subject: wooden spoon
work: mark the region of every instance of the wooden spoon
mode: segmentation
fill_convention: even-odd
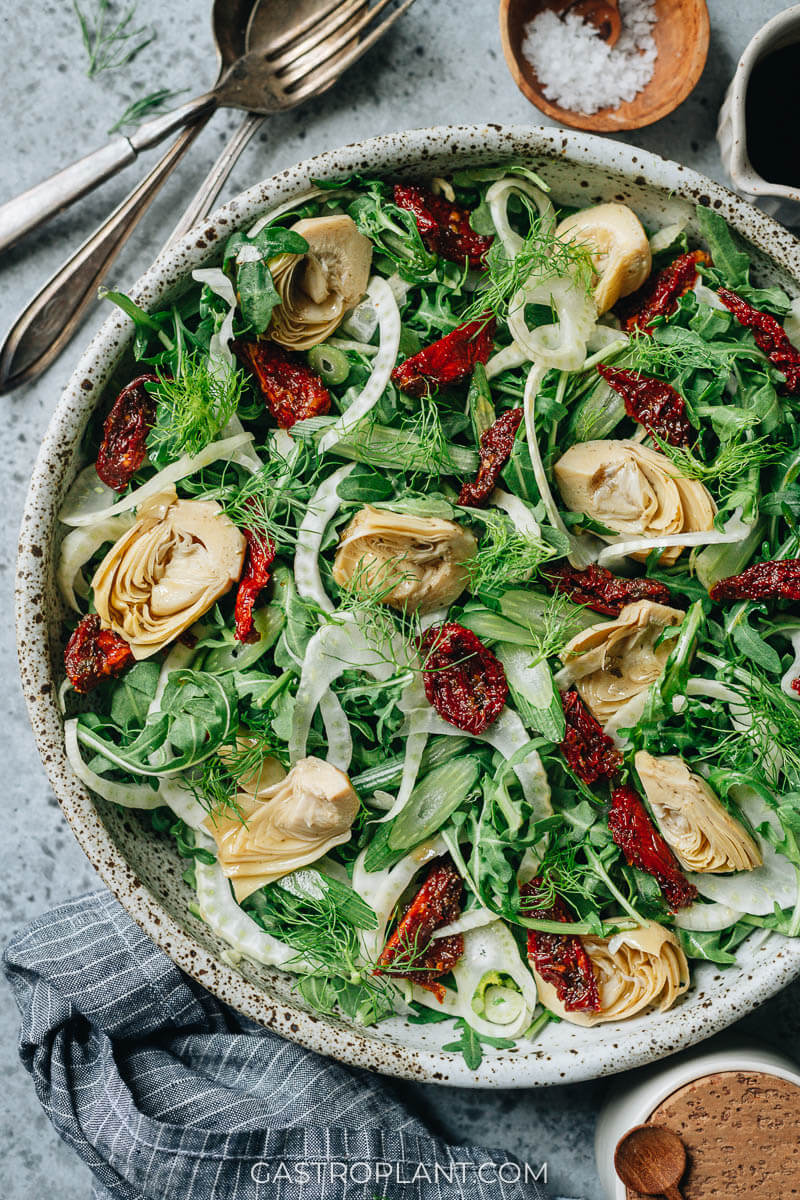
[[[500,0],[500,29],[504,55],[514,81],[528,100],[549,117],[564,125],[593,132],[608,132],[641,128],[667,116],[688,96],[698,82],[707,58],[710,28],[706,0],[655,0],[656,21],[653,29],[657,58],[652,79],[632,100],[623,102],[616,108],[605,108],[589,115],[563,108],[547,99],[535,71],[522,52],[526,26],[543,8],[562,12],[571,8],[596,26],[595,17],[590,10],[598,3],[597,15],[601,25],[616,9],[619,0],[611,8],[610,0],[578,0],[572,7],[567,0]],[[614,25],[606,40],[614,44]]]
[[[554,0],[547,6],[562,14],[572,12],[596,28],[600,36],[610,45],[614,45],[619,38],[622,26],[618,5],[620,0]]]
[[[615,1150],[614,1163],[618,1176],[627,1187],[647,1196],[662,1196],[669,1200],[682,1200],[682,1194],[678,1186],[687,1166],[686,1149],[680,1137],[668,1128],[645,1124],[633,1128],[621,1138]]]

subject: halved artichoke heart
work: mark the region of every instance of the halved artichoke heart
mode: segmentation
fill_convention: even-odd
[[[213,501],[178,500],[174,486],[148,499],[139,508],[135,524],[111,547],[92,579],[95,606],[103,624],[127,641],[136,660],[149,658],[171,642],[209,610],[217,600],[240,578],[247,543],[242,533]]]
[[[382,602],[399,609],[425,613],[452,604],[465,588],[468,581],[468,571],[465,565],[477,552],[477,542],[473,535],[457,523],[438,518],[423,518],[364,506],[343,531],[333,566],[333,577],[339,587],[353,589],[357,595],[375,591]]]
[[[635,757],[635,766],[660,830],[684,869],[701,873],[722,873],[753,870],[763,864],[761,852],[753,839],[740,823],[728,812],[705,780],[692,772],[680,756],[654,756],[645,751],[638,751]]]
[[[308,250],[304,255],[282,254],[270,260],[269,269],[281,302],[273,311],[268,336],[293,351],[307,350],[324,341],[336,330],[346,314],[363,296],[368,284],[373,247],[369,239],[360,233],[352,219],[344,214],[300,220],[290,228],[307,240]]]
[[[582,1026],[593,1026],[601,1023],[626,1019],[656,1005],[660,1011],[668,1010],[689,986],[689,970],[685,954],[673,932],[655,923],[647,923],[639,928],[618,934],[612,938],[587,937],[580,939],[590,959],[597,982],[601,1008],[599,1012],[574,1012],[566,1010],[553,985],[541,978],[532,965],[541,1003],[564,1020]]]
[[[617,202],[610,202],[581,210],[565,218],[556,228],[556,237],[563,241],[571,241],[584,245],[589,252],[596,275],[594,297],[598,314],[603,314],[615,305],[620,298],[630,295],[644,284],[650,273],[652,265],[651,249],[646,233],[638,217],[628,206]]]
[[[717,507],[703,483],[683,476],[666,456],[631,439],[577,442],[554,465],[554,474],[564,503],[572,511],[581,512],[622,535],[653,538],[712,529]],[[660,563],[665,566],[674,564],[682,552],[682,547],[678,545],[661,550]],[[631,553],[632,558],[645,561],[648,551]],[[606,536],[605,541],[614,542],[614,538]]]
[[[681,624],[685,614],[678,610],[646,599],[625,606],[615,620],[592,625],[571,639],[560,653],[564,666],[555,679],[561,689],[574,685],[596,719],[603,725],[627,702],[647,689],[661,675],[670,651],[670,642],[654,645],[666,627]]]
[[[351,826],[360,805],[347,774],[315,756],[298,760],[285,778],[256,793],[239,792],[236,797],[236,811],[229,816],[213,815],[204,822],[218,847],[218,860],[225,875],[231,880],[236,899],[239,903],[253,892],[295,870],[316,861],[334,847],[349,840]]]

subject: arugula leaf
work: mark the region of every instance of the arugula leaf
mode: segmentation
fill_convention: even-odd
[[[396,269],[402,278],[408,282],[419,283],[430,275],[437,263],[437,256],[429,251],[422,239],[413,213],[396,205],[387,194],[388,186],[382,181],[370,181],[366,185],[366,193],[358,196],[348,207],[347,211],[360,231],[372,241],[378,254],[385,256]]]
[[[684,952],[688,958],[700,959],[722,965],[735,965],[736,958],[732,951],[747,937],[752,933],[752,926],[743,922],[739,922],[727,929],[719,931],[694,931],[678,928],[676,932]]]
[[[340,499],[347,502],[363,504],[367,503],[371,504],[389,499],[393,495],[394,487],[392,482],[385,472],[381,472],[367,465],[356,465],[349,475],[339,482],[336,491]]]
[[[457,1040],[442,1046],[443,1050],[454,1053],[461,1053],[468,1068],[474,1071],[478,1069],[483,1059],[483,1045],[489,1045],[497,1049],[512,1049],[515,1044],[514,1040],[505,1038],[494,1037],[479,1033],[463,1018],[456,1018],[455,1027],[461,1034]]]
[[[751,304],[769,309],[779,315],[784,315],[789,311],[790,301],[783,289],[776,287],[761,289],[750,285],[750,256],[742,247],[738,238],[731,230],[722,216],[708,207],[699,204],[696,208],[698,224],[710,251],[713,264],[711,268],[702,268],[702,272],[735,292]]]
[[[175,774],[204,761],[228,738],[238,722],[238,705],[235,691],[227,676],[218,677],[202,671],[183,670],[170,672],[159,710],[152,712],[138,736],[123,749],[112,736],[104,736],[102,730],[87,719],[91,714],[83,714],[78,721],[78,738],[81,743],[103,757],[111,766],[133,774],[156,777]]]
[[[417,1001],[411,1001],[410,1005],[412,1012],[407,1018],[409,1023],[418,1025],[442,1023],[453,1019],[450,1013],[436,1009],[431,1008],[421,1004]]]
[[[140,728],[144,725],[150,704],[155,694],[160,672],[159,664],[151,660],[137,663],[119,680],[112,694],[110,709],[111,720],[123,730],[127,732],[135,727]]]
[[[771,646],[754,630],[745,617],[738,623],[734,625],[731,634],[735,646],[745,659],[753,661],[769,672],[777,675],[781,670],[781,660],[776,650]]]
[[[277,226],[267,226],[252,238],[241,232],[234,233],[226,244],[223,257],[223,269],[227,268],[232,259],[235,270],[235,286],[240,308],[244,319],[256,333],[266,332],[273,310],[280,302],[268,264],[271,259],[281,254],[303,255],[308,249],[308,242],[301,235]]]

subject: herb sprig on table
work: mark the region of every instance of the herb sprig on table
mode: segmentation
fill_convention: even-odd
[[[142,50],[154,40],[156,33],[150,33],[145,26],[136,27],[132,25],[137,5],[132,4],[114,25],[110,0],[96,0],[94,10],[88,17],[76,0],[72,1],[79,21],[84,45],[89,61],[86,75],[92,79],[102,72],[126,65]]]

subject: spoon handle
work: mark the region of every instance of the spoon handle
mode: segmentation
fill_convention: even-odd
[[[683,1194],[678,1186],[676,1185],[668,1188],[663,1192],[664,1200],[683,1200]]]
[[[217,103],[211,95],[206,94],[169,113],[156,117],[140,126],[130,137],[119,137],[0,206],[0,253],[136,160],[140,151],[148,149],[183,127],[211,112]]]
[[[239,126],[231,136],[181,217],[164,246],[162,252],[170,247],[209,214],[217,197],[246,146],[265,120],[263,115],[250,113],[245,115]]]
[[[55,359],[76,329],[87,307],[97,296],[97,288],[104,275],[162,185],[178,164],[208,120],[205,116],[184,130],[149,173],[95,232],[62,266],[19,315],[0,348],[0,395],[36,377]]]

